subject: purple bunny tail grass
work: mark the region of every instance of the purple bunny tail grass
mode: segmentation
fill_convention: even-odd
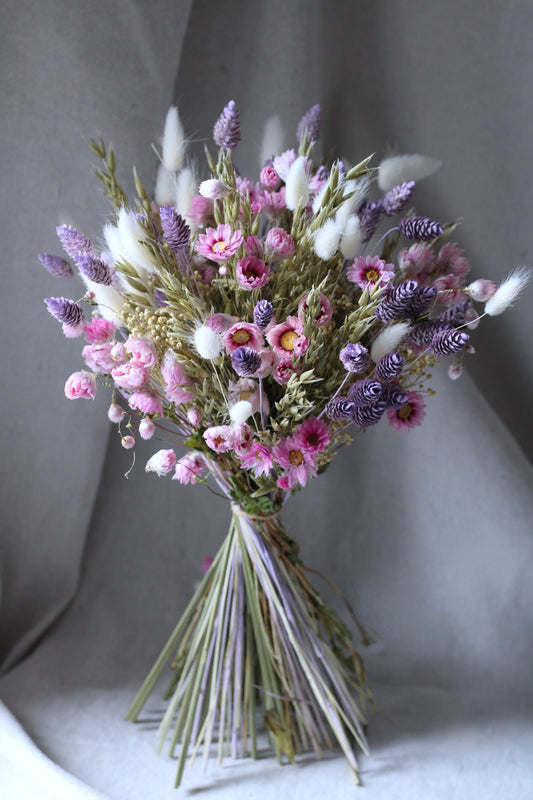
[[[381,399],[386,403],[387,408],[400,408],[408,402],[408,395],[404,390],[393,384],[389,384],[384,387]]]
[[[113,281],[113,277],[111,271],[108,266],[103,260],[99,259],[87,252],[80,254],[76,259],[77,265],[81,273],[88,279],[98,284],[107,285],[111,285]]]
[[[382,356],[376,364],[375,373],[375,379],[386,384],[400,376],[403,368],[404,362],[403,358],[398,352],[392,352]]]
[[[38,254],[38,258],[43,267],[54,277],[63,278],[73,277],[74,271],[71,266],[66,260],[59,256],[45,253]]]
[[[302,117],[298,125],[296,134],[299,141],[303,140],[304,136],[306,136],[308,142],[315,141],[319,138],[322,120],[322,114],[320,105],[317,104],[311,107]]]
[[[367,405],[376,402],[381,396],[383,388],[379,381],[371,379],[365,379],[358,381],[350,387],[347,396],[348,399],[358,405]]]
[[[445,357],[459,352],[465,348],[470,338],[468,334],[462,331],[453,330],[445,330],[437,332],[433,338],[431,344],[431,349],[434,354],[439,357]]]
[[[65,251],[70,257],[75,258],[85,252],[93,254],[94,250],[91,241],[87,238],[79,231],[71,226],[67,225],[61,225],[56,228],[56,232],[61,243]]]
[[[376,315],[379,319],[387,324],[403,317],[411,316],[409,311],[412,299],[416,292],[418,285],[416,281],[410,280],[402,282],[388,290],[383,302],[379,305],[376,311]]]
[[[368,405],[355,405],[352,415],[352,419],[355,424],[362,429],[365,429],[378,423],[386,409],[387,405],[385,400],[379,400],[378,402]]]
[[[413,296],[408,308],[409,316],[414,317],[422,316],[430,307],[434,301],[437,295],[437,290],[435,287],[427,286],[419,286]]]
[[[249,377],[257,373],[261,365],[261,359],[259,355],[253,348],[242,346],[236,349],[232,355],[232,366],[240,377]]]
[[[383,207],[380,201],[372,202],[364,201],[359,209],[358,214],[360,223],[361,239],[362,243],[365,243],[369,241],[375,232],[378,225],[380,216],[383,211]]]
[[[234,101],[232,99],[225,107],[215,124],[213,130],[213,138],[217,146],[222,148],[235,149],[241,138],[239,113]]]
[[[273,305],[268,301],[263,299],[263,300],[258,301],[254,309],[253,316],[255,325],[262,330],[266,329],[272,319],[273,313]]]
[[[416,241],[428,241],[440,236],[445,231],[441,224],[426,217],[417,216],[413,216],[402,219],[399,224],[399,228],[400,232],[406,239]]]
[[[349,419],[351,419],[356,404],[344,397],[335,397],[328,402],[325,408],[325,413],[327,417],[333,421],[339,421]]]
[[[382,204],[384,212],[387,216],[391,216],[401,213],[407,205],[414,192],[415,182],[410,180],[390,189],[382,198]]]
[[[57,298],[48,298],[44,301],[50,314],[61,323],[70,327],[75,327],[85,320],[85,316],[83,308],[76,302],[62,297]]]
[[[470,300],[466,300],[456,305],[450,307],[438,317],[439,319],[457,325],[462,324],[465,320],[467,312],[471,305]]]
[[[187,249],[189,242],[191,233],[190,229],[185,220],[172,206],[165,206],[160,208],[160,217],[162,230],[164,239],[173,251],[177,253]]]

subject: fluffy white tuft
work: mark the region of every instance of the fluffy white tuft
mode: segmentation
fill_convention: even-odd
[[[315,196],[312,203],[312,210],[315,215],[320,211],[322,206],[322,202],[326,193],[328,186],[327,182],[322,188]]]
[[[357,210],[368,192],[369,182],[369,178],[361,178],[363,179],[347,181],[344,186],[343,195],[352,194],[349,198],[343,202],[336,212],[336,219],[339,224],[344,227],[349,217],[356,213]]]
[[[167,170],[162,162],[158,169],[154,193],[155,202],[160,206],[172,205],[175,201],[176,187],[174,173]]]
[[[244,423],[252,415],[252,405],[250,401],[246,400],[236,402],[230,409],[229,414],[231,419],[235,424]]]
[[[102,317],[118,326],[122,324],[117,314],[124,303],[124,299],[114,286],[110,285],[99,284],[89,280],[86,276],[80,273],[83,280],[89,291],[93,293],[94,297],[94,301],[98,304],[98,311]]]
[[[328,220],[316,233],[313,248],[315,252],[321,259],[326,261],[333,257],[339,248],[340,241],[342,230],[335,220]]]
[[[406,181],[416,181],[428,177],[435,172],[441,167],[441,162],[437,159],[417,154],[411,154],[409,155],[400,155],[388,157],[381,162],[378,168],[378,185],[381,190],[385,192],[394,187]]]
[[[184,217],[188,217],[189,212],[194,198],[198,191],[198,182],[193,170],[188,167],[180,171],[176,180],[176,194],[175,203],[177,212]]]
[[[379,333],[371,346],[370,353],[372,360],[376,362],[385,355],[392,352],[396,349],[408,332],[410,327],[408,322],[401,322],[391,324]]]
[[[299,156],[293,163],[288,172],[286,179],[286,194],[285,198],[287,207],[292,211],[296,210],[299,206],[306,206],[309,200],[309,184],[306,169],[306,160],[305,156]]]
[[[362,246],[362,240],[360,226],[360,221],[358,215],[353,215],[347,219],[340,241],[340,249],[342,254],[346,260],[351,260],[359,253]]]
[[[484,313],[490,316],[496,316],[504,312],[514,302],[525,287],[531,278],[531,270],[525,267],[519,267],[507,277],[503,283],[498,288],[491,298],[486,302],[485,306]]]
[[[264,166],[266,162],[274,156],[282,152],[284,148],[285,134],[278,115],[273,115],[267,119],[263,135],[263,139],[261,145],[259,157],[260,161],[260,169]]]
[[[149,272],[152,272],[156,264],[154,257],[145,245],[146,238],[143,230],[133,215],[127,209],[123,207],[119,212],[117,220],[117,227],[120,237],[120,253],[123,259],[135,267],[142,279],[146,278]]]
[[[222,343],[219,335],[206,325],[202,325],[195,331],[194,338],[194,344],[197,351],[202,358],[211,360],[217,357],[220,353],[222,349]]]
[[[162,144],[162,161],[167,171],[172,172],[180,170],[183,165],[186,149],[186,141],[184,131],[179,116],[177,108],[173,106],[169,108],[166,116]]]

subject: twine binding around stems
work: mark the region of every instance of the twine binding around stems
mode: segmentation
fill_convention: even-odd
[[[311,748],[319,758],[324,749],[342,748],[356,782],[359,783],[354,745],[367,752],[365,733],[367,702],[372,702],[361,659],[351,644],[350,633],[332,609],[328,608],[306,577],[298,557],[298,547],[279,522],[279,511],[269,515],[249,514],[233,503],[229,533],[179,622],[129,709],[126,718],[134,722],[168,664],[172,674],[164,697],[170,702],[159,727],[160,749],[170,737],[170,755],[180,744],[176,785],[180,784],[188,754],[192,762],[202,748],[204,767],[213,748],[217,751],[219,764],[227,754],[234,758],[248,756],[257,757],[257,712],[262,709],[262,719],[280,763],[284,756],[293,763],[296,755]]]

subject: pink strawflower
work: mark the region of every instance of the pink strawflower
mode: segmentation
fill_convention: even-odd
[[[286,190],[284,185],[278,191],[270,192],[264,192],[263,197],[263,210],[268,217],[272,219],[281,215],[286,209]]]
[[[284,476],[287,480],[287,486],[282,488],[292,489],[298,484],[305,487],[308,477],[316,477],[316,455],[303,450],[293,437],[287,437],[274,446],[273,451],[274,461],[286,471]]]
[[[196,244],[196,251],[200,254],[214,261],[223,262],[235,255],[241,246],[243,239],[242,232],[238,229],[234,232],[229,224],[219,224],[216,229],[212,228],[207,228],[205,234],[199,234]]]
[[[155,472],[160,477],[166,475],[174,469],[176,462],[176,455],[172,449],[162,449],[157,452],[150,458],[146,464],[145,469],[146,472]]]
[[[224,198],[230,193],[230,189],[222,182],[216,179],[210,179],[202,182],[199,187],[199,192],[202,197],[214,200],[218,200]]]
[[[291,482],[288,475],[287,474],[280,476],[277,481],[277,483],[278,487],[284,490],[290,491],[293,487],[291,486]]]
[[[81,398],[90,399],[94,399],[96,391],[96,378],[92,373],[82,370],[74,373],[67,379],[64,390],[65,394],[68,399],[77,399]]]
[[[248,290],[254,290],[262,287],[269,281],[270,268],[263,260],[254,256],[248,256],[238,260],[236,267],[236,276],[239,283],[242,287]]]
[[[436,271],[444,274],[451,273],[459,277],[465,277],[471,269],[471,265],[467,258],[463,254],[463,250],[459,247],[457,243],[453,243],[449,242],[440,249],[435,266]]]
[[[216,452],[225,452],[233,449],[233,429],[229,426],[214,426],[209,428],[204,432],[203,437],[205,440],[208,447]]]
[[[107,415],[110,421],[117,424],[121,422],[124,417],[126,413],[124,409],[119,405],[113,402],[108,409]]]
[[[435,264],[434,256],[431,247],[425,243],[415,243],[411,247],[402,249],[398,255],[398,264],[402,272],[405,279],[410,279],[417,278],[420,282],[426,279],[429,274],[434,270]]]
[[[93,344],[100,344],[105,342],[112,338],[115,328],[114,322],[98,317],[93,317],[91,322],[84,325],[84,331],[87,341]]]
[[[255,476],[268,475],[272,468],[273,464],[273,456],[270,448],[258,442],[252,442],[250,448],[241,457],[241,468],[252,470]]]
[[[272,166],[283,181],[285,181],[287,177],[290,168],[296,159],[296,154],[294,149],[290,149],[277,156],[274,157],[272,161]]]
[[[407,392],[408,402],[398,408],[392,408],[387,410],[387,414],[388,420],[395,430],[400,431],[405,430],[409,431],[413,427],[420,425],[426,413],[425,408],[426,407],[422,395],[415,391]]]
[[[272,191],[278,188],[281,181],[280,175],[276,171],[273,166],[267,165],[261,170],[260,177],[260,181],[263,187],[268,191]]]
[[[292,437],[293,442],[304,452],[309,453],[316,453],[324,451],[329,445],[331,437],[329,426],[320,419],[312,417],[297,427]]]
[[[261,241],[256,235],[247,237],[244,243],[244,248],[247,255],[251,256],[255,256],[259,258],[263,258],[264,254],[264,249],[263,245]]]
[[[124,449],[132,449],[135,445],[136,444],[135,439],[132,435],[127,435],[121,438],[121,444]]]
[[[129,397],[129,404],[131,408],[138,410],[142,413],[151,415],[156,414],[163,415],[163,410],[160,396],[153,390],[146,389],[141,391],[136,392]]]
[[[385,286],[389,284],[394,276],[394,265],[387,263],[377,256],[360,256],[355,258],[352,264],[347,271],[347,276],[348,280],[359,285],[364,290],[367,286],[373,288],[381,278],[380,286]]]
[[[109,374],[117,366],[112,357],[111,353],[113,346],[113,342],[103,342],[105,343],[86,345],[82,350],[82,355],[88,367],[94,372],[101,374]]]
[[[130,390],[135,390],[139,389],[145,385],[149,378],[149,369],[140,363],[133,360],[130,360],[124,364],[114,367],[111,371],[112,377],[117,386]]]
[[[172,477],[172,480],[177,480],[184,485],[189,484],[197,483],[202,477],[206,467],[203,457],[198,453],[192,452],[179,459],[175,466],[175,473]]]
[[[84,332],[84,324],[85,323],[81,322],[74,326],[69,325],[65,324],[62,325],[62,331],[66,338],[71,339],[77,338],[81,336]]]
[[[284,259],[293,255],[296,251],[296,247],[292,236],[280,227],[273,227],[268,232],[265,242],[265,246],[268,257],[274,259]]]
[[[304,336],[302,323],[296,316],[289,316],[286,320],[270,329],[266,335],[268,341],[275,351],[280,360],[291,361],[293,356],[300,357],[304,355],[307,350],[309,344],[308,339]]]
[[[129,359],[124,346],[123,342],[114,343],[110,352],[112,358],[115,365],[116,366],[126,363]]]
[[[286,385],[294,373],[299,371],[288,361],[281,360],[276,364],[273,374],[274,380],[281,385]]]
[[[331,303],[327,297],[322,293],[320,296],[320,309],[318,315],[314,321],[315,324],[319,327],[325,326],[331,321],[333,314],[333,308]],[[307,309],[307,302],[308,293],[298,302],[298,316],[303,321],[302,311]]]
[[[247,453],[252,445],[255,433],[252,428],[243,421],[232,426],[232,442],[235,453],[240,457]]]
[[[473,300],[477,302],[486,302],[494,295],[498,287],[496,283],[490,280],[484,279],[478,279],[466,287],[466,291],[471,298]]]
[[[191,206],[186,216],[200,227],[202,227],[214,223],[214,204],[212,199],[205,198],[200,195],[197,195],[193,198]]]
[[[157,361],[157,353],[153,342],[147,337],[129,337],[124,346],[126,351],[131,355],[133,360],[148,368],[152,367]]]
[[[152,438],[155,432],[155,424],[150,417],[144,417],[139,424],[139,434],[143,440],[148,440]]]
[[[464,290],[464,277],[451,273],[440,276],[433,281],[433,287],[437,289],[438,293],[438,301],[444,305],[454,305],[468,298]]]
[[[192,407],[187,410],[187,418],[191,425],[196,428],[200,425],[202,418],[201,412],[197,407]]]
[[[245,346],[258,351],[264,344],[264,337],[262,332],[255,324],[243,322],[238,322],[221,335],[222,342],[227,352],[231,355],[238,347]]]
[[[184,368],[179,362],[173,351],[167,350],[161,362],[160,368],[163,379],[165,383],[165,393],[168,400],[173,403],[178,404],[190,402],[195,396],[195,391],[192,380],[186,373]]]

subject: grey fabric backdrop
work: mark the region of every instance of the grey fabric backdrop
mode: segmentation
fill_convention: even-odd
[[[0,74],[2,109],[2,404],[3,436],[0,655],[5,666],[0,695],[47,756],[110,798],[171,797],[172,763],[154,756],[152,732],[119,722],[132,694],[188,599],[203,554],[216,551],[229,520],[225,505],[205,492],[144,475],[142,464],[155,447],[142,447],[135,472],[124,480],[131,459],[109,435],[104,391],[94,403],[70,403],[62,397],[64,379],[81,364],[78,343],[65,341],[41,301],[59,290],[34,259],[37,251],[57,251],[54,225],[70,219],[89,235],[99,235],[106,214],[82,139],[99,131],[115,145],[126,185],[133,162],[148,184],[157,164],[149,143],[157,140],[168,103],[176,100],[199,162],[214,119],[229,98],[236,98],[244,130],[237,161],[244,172],[255,174],[264,116],[278,112],[290,143],[299,118],[316,101],[325,111],[322,145],[353,161],[376,151],[420,152],[440,158],[445,168],[417,189],[417,205],[439,220],[464,219],[458,238],[471,258],[476,276],[497,279],[515,264],[532,263],[531,46],[533,7],[529,1],[430,4],[422,2],[187,2],[124,0],[114,3],[6,2],[1,7],[4,36]],[[392,729],[378,720],[371,735],[372,755],[363,761],[368,797],[531,797],[533,616],[531,501],[532,291],[511,312],[476,331],[469,375],[452,385],[442,368],[424,427],[402,437],[386,426],[359,437],[327,474],[290,503],[286,517],[309,565],[317,566],[346,591],[378,639],[365,656],[380,704],[396,723]],[[268,762],[187,778],[189,788],[231,797],[233,782],[252,797],[289,789],[296,797],[331,797],[332,780],[343,798],[348,775],[339,757],[318,768],[275,771]],[[9,725],[0,726],[8,799],[32,796],[23,774],[9,780]]]

